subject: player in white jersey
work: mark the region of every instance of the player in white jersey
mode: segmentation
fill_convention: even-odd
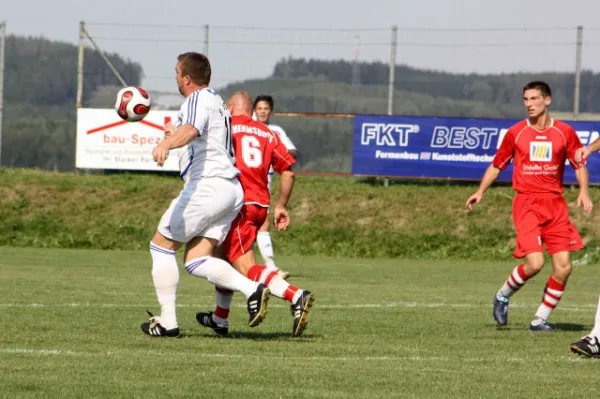
[[[211,72],[209,60],[201,53],[185,53],[178,56],[176,68],[176,78],[179,90],[185,99],[180,109],[175,126],[169,123],[165,127],[165,139],[153,149],[153,157],[159,166],[163,165],[171,149],[182,148],[179,154],[180,175],[184,182],[184,186],[178,197],[173,200],[161,219],[158,228],[150,244],[150,251],[153,263],[152,275],[161,311],[160,317],[150,314],[150,320],[141,326],[143,332],[151,336],[177,337],[179,333],[175,307],[179,273],[175,252],[186,244],[184,258],[186,271],[195,276],[202,277],[221,288],[242,292],[248,298],[249,324],[253,328],[264,319],[269,292],[268,287],[249,280],[223,260],[212,256],[214,250],[227,236],[230,226],[242,207],[244,198],[242,187],[237,178],[239,171],[235,168],[231,131],[231,117],[221,97],[209,87]]]
[[[272,96],[268,95],[258,95],[254,102],[254,119],[267,125],[273,132],[277,133],[291,156],[295,159],[297,158],[297,150],[295,146],[284,130],[280,126],[270,123],[270,118],[274,108],[274,102]],[[264,224],[259,230],[256,241],[265,264],[268,269],[277,270],[282,278],[287,278],[290,273],[278,269],[274,261],[274,252],[269,230],[271,225],[268,217]],[[268,183],[269,191],[271,191],[272,179],[274,171],[271,166],[268,177]]]

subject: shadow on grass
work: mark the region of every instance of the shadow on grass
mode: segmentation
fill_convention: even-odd
[[[238,332],[231,332],[227,335],[223,337],[214,334],[202,332],[196,333],[190,333],[182,334],[181,337],[189,338],[192,337],[200,337],[205,338],[224,339],[228,340],[231,339],[249,340],[262,341],[291,341],[306,342],[319,337],[311,334],[304,334],[300,337],[293,337],[290,332],[249,332],[242,331]]]
[[[585,325],[573,323],[556,323],[554,324],[550,323],[558,330],[556,331],[564,331],[581,332],[583,331],[587,332],[592,330],[592,326]]]
[[[562,331],[567,332],[584,332],[591,331],[592,326],[580,324],[572,323],[548,323],[555,328],[558,333]],[[498,326],[494,324],[490,324],[491,327],[495,327],[497,331],[503,332],[518,331],[527,331],[530,325],[521,325],[509,327],[510,326]]]

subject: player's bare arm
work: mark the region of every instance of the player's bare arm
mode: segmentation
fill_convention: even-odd
[[[600,149],[600,138],[597,138],[597,139],[586,147],[592,152],[598,152]]]
[[[274,213],[274,224],[278,230],[286,230],[290,222],[289,215],[286,208],[292,192],[295,180],[295,176],[293,170],[286,170],[281,173],[278,202],[277,201]]]
[[[175,134],[173,134],[168,137],[159,144],[159,146],[162,146],[170,150],[179,148],[184,146],[190,143],[194,139],[198,136],[198,130],[193,126],[188,124],[184,124],[175,131]]]
[[[153,149],[153,157],[155,161],[159,166],[163,166],[168,156],[170,150],[182,147],[190,143],[195,138],[198,136],[198,130],[194,127],[188,124],[184,124],[172,134],[167,137]]]
[[[579,184],[579,194],[577,200],[577,207],[583,207],[584,213],[588,214],[592,211],[593,203],[589,194],[589,174],[587,168],[583,166],[576,170],[576,178]]]
[[[597,152],[600,150],[600,138],[598,138],[588,145],[580,148],[576,151],[575,156],[576,162],[580,163],[584,160],[588,158],[592,153]]]
[[[169,122],[164,125],[164,130],[165,138],[171,136],[175,134],[176,130],[174,126],[171,122]]]
[[[484,193],[498,177],[501,171],[499,168],[491,164],[487,169],[480,183],[478,190],[472,195],[468,199],[466,203],[466,207],[470,210],[472,210],[472,205],[480,203]]]

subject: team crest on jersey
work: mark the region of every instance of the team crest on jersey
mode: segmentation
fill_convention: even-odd
[[[545,162],[550,162],[552,159],[552,142],[541,142],[531,141],[530,144],[530,161]]]

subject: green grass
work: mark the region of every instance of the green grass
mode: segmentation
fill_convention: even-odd
[[[315,177],[299,176],[289,207],[292,220],[291,228],[283,233],[273,232],[279,254],[314,256],[441,259],[508,260],[514,248],[514,233],[511,217],[512,189],[505,185],[491,188],[475,211],[468,213],[464,205],[466,200],[476,189],[476,182],[461,184],[438,181],[410,181],[398,182],[386,187],[347,177]],[[112,175],[75,175],[0,168],[0,245],[27,247],[145,250],[161,216],[182,187],[182,182],[179,178],[134,174]],[[589,217],[575,207],[577,188],[567,187],[565,195],[574,221],[582,233],[587,251],[595,252],[600,231],[600,214],[596,211]],[[591,194],[596,203],[600,201],[600,187],[592,187]]]
[[[179,339],[155,339],[142,335],[138,325],[146,319],[145,309],[158,310],[150,275],[150,258],[148,252],[16,248],[2,247],[0,251],[0,397],[326,397],[484,398],[529,397],[599,397],[600,386],[595,383],[599,363],[571,355],[567,345],[591,330],[599,292],[600,277],[595,266],[587,265],[576,268],[563,300],[551,320],[560,328],[556,334],[532,334],[525,329],[539,303],[548,270],[543,272],[512,299],[509,328],[497,331],[491,317],[490,298],[514,266],[513,262],[480,262],[329,258],[325,257],[280,257],[279,264],[294,273],[291,283],[311,289],[317,298],[305,336],[293,340],[288,304],[273,298],[266,322],[255,329],[247,328],[243,297],[234,296],[230,338],[218,338],[195,323],[194,313],[213,308],[213,288],[203,280],[182,273],[179,292],[178,315],[183,337]]]

